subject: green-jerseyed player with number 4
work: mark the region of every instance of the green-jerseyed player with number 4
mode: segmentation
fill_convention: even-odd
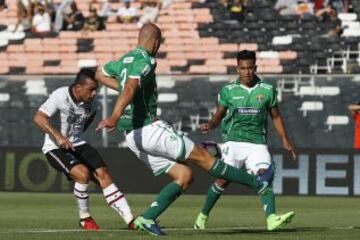
[[[221,149],[222,158],[225,163],[238,168],[244,168],[251,174],[258,175],[269,169],[274,167],[271,161],[271,157],[266,144],[267,126],[267,114],[271,116],[274,126],[282,141],[284,148],[291,152],[293,159],[296,160],[296,151],[294,146],[289,140],[281,116],[277,107],[277,97],[275,87],[265,83],[255,74],[256,70],[256,57],[255,52],[244,50],[238,53],[237,57],[239,78],[223,86],[218,97],[218,104],[216,113],[209,122],[201,125],[200,128],[203,133],[207,133],[221,123],[223,142]],[[275,198],[272,188],[269,188],[260,195],[266,217],[267,229],[270,231],[276,230],[290,222],[295,215],[293,211],[279,216],[275,214]],[[195,221],[194,229],[205,229],[209,214],[212,209],[229,183],[229,181],[221,179],[217,179],[210,187],[202,210]]]
[[[126,132],[126,145],[153,171],[154,175],[167,174],[173,181],[163,187],[155,200],[147,210],[134,220],[134,224],[138,230],[157,236],[166,234],[157,226],[156,219],[190,186],[192,179],[192,170],[186,165],[189,161],[199,166],[213,176],[242,184],[250,187],[256,192],[260,194],[268,189],[270,169],[258,176],[249,175],[245,170],[232,167],[213,157],[205,150],[197,146],[188,138],[175,130],[168,124],[158,119],[156,115],[157,110],[156,69],[156,62],[155,57],[161,43],[161,31],[155,24],[145,24],[140,30],[137,47],[123,56],[117,61],[110,61],[97,71],[96,79],[108,87],[118,90],[120,94],[110,117],[100,122],[97,129],[107,128],[111,130],[115,129]]]

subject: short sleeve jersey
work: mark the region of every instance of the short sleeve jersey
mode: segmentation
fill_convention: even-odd
[[[63,87],[59,88],[52,93],[49,97],[41,106],[39,110],[47,115],[53,126],[54,126],[60,131],[63,136],[67,138],[72,142],[75,147],[86,143],[83,137],[85,123],[92,115],[96,113],[96,109],[98,104],[97,100],[95,99],[88,103],[84,102],[76,102],[73,94],[72,94],[71,86],[69,87]],[[59,148],[55,140],[49,136],[51,135],[45,134],[44,144],[42,149],[44,153],[46,153],[52,150]]]
[[[223,140],[225,141],[248,142],[258,144],[267,144],[267,116],[270,109],[277,106],[277,98],[276,89],[271,85],[265,83],[257,77],[257,83],[253,88],[248,88],[240,84],[240,79],[238,79],[225,85],[221,90],[218,97],[218,103],[228,109],[228,114],[223,118],[222,125]]]
[[[125,54],[117,61],[111,61],[103,66],[103,73],[107,76],[115,77],[119,84],[119,94],[121,94],[125,85],[129,78],[134,78],[139,80],[139,86],[131,103],[127,106],[117,124],[117,130],[122,131],[137,129],[149,124],[156,118],[157,102],[157,89],[155,69],[156,69],[156,60],[148,54],[146,50],[138,46],[136,49]]]

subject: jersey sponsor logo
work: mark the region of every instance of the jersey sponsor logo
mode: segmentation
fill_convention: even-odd
[[[233,100],[244,99],[246,97],[242,96],[237,96],[233,97]]]
[[[151,69],[152,68],[148,65],[147,65],[143,68],[142,73],[145,77],[150,71]]]
[[[241,107],[236,109],[237,113],[245,115],[256,115],[261,113],[261,109],[254,108],[248,107]]]
[[[134,57],[126,57],[125,59],[124,57],[123,63],[132,63],[134,59]]]
[[[262,94],[258,94],[257,96],[256,94],[256,98],[258,102],[260,102],[264,100],[265,98],[266,97]]]

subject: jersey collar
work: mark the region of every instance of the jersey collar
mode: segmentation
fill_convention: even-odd
[[[149,53],[145,48],[141,46],[137,46],[136,49],[136,50],[140,50],[146,52],[148,55]]]
[[[256,75],[254,75],[254,76],[256,83],[253,87],[248,87],[242,84],[241,85],[240,77],[237,78],[236,83],[241,87],[246,90],[250,92],[256,88],[258,87],[261,82],[261,79]]]

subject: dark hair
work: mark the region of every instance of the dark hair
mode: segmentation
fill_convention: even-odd
[[[254,51],[243,50],[237,53],[237,61],[239,62],[241,60],[254,60],[252,61],[256,62],[256,55]]]
[[[87,79],[90,79],[95,81],[95,71],[91,70],[93,69],[86,68],[82,68],[78,73],[75,79],[75,84],[78,84],[83,85]]]

